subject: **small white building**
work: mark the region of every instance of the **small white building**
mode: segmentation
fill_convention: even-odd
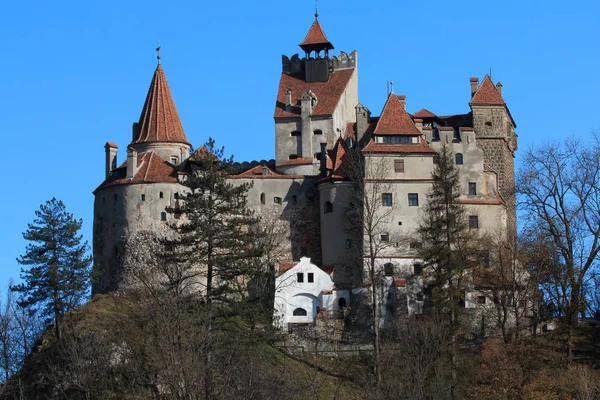
[[[320,268],[310,262],[310,258],[302,257],[300,262],[280,275],[276,280],[274,312],[274,326],[284,329],[290,324],[297,324],[312,323],[319,313],[326,311],[329,317],[349,305],[349,290],[336,290],[330,276]]]

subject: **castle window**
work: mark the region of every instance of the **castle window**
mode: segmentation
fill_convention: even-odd
[[[477,195],[477,191],[476,182],[469,182],[468,185],[468,194],[471,195]]]
[[[382,233],[380,236],[380,240],[383,242],[389,242],[389,233],[385,232],[387,233]]]
[[[347,303],[346,304],[346,299],[343,297],[342,297],[338,299],[338,307],[341,308],[345,308]]]
[[[304,274],[302,273],[297,273],[297,282],[299,283],[303,283],[304,281]]]
[[[455,156],[455,164],[460,165],[464,164],[463,163],[463,154],[461,153],[456,153]]]
[[[317,129],[313,131],[313,134],[316,135],[321,135],[323,134],[322,130],[318,129]]]
[[[280,205],[282,204],[282,198],[280,197],[274,197],[274,203]]]
[[[266,198],[265,193],[261,193],[260,198],[260,200],[261,204],[265,204],[266,200]]]
[[[416,294],[416,300],[421,302],[422,300],[423,302],[424,296],[422,292],[421,292],[420,292]]]
[[[170,159],[170,163],[174,165],[177,165],[178,163],[178,159],[177,157],[173,157],[173,155]]]
[[[394,159],[394,164],[395,172],[403,173],[404,171],[404,160],[402,159],[396,159],[395,161]]]
[[[166,212],[161,212],[160,216],[160,220],[164,222],[165,221],[167,220],[167,216]]]
[[[409,193],[408,196],[408,205],[412,207],[418,207],[419,205],[418,197],[418,193]]]
[[[486,123],[485,121],[485,126],[487,126],[491,127],[492,126],[492,122],[491,121],[487,121]]]
[[[453,135],[453,142],[460,142],[461,140],[460,132],[459,128],[454,128]]]
[[[164,197],[162,190],[159,194],[159,198],[162,198],[160,199],[164,198]]]
[[[391,207],[393,203],[393,198],[391,193],[383,193],[382,196],[382,205],[386,207]]]
[[[292,131],[290,135],[294,137],[301,136],[301,132],[299,131]]]
[[[314,283],[314,273],[307,273],[307,282],[310,283]]]
[[[293,160],[298,158],[297,154],[293,154],[289,155],[289,160]]]
[[[469,216],[469,228],[474,229],[478,229],[479,227],[478,220],[478,216]]]
[[[333,207],[332,203],[330,201],[326,201],[324,205],[324,212],[325,214],[332,213]]]
[[[345,242],[345,248],[347,249],[351,248],[351,241],[350,239],[346,239]]]
[[[292,202],[292,204],[297,204],[297,195],[293,195],[291,196]]]
[[[174,199],[177,200],[179,199],[179,193],[177,192],[175,193],[174,194]]]
[[[477,301],[478,304],[485,304],[486,302],[486,297],[484,296],[478,296]]]
[[[414,266],[414,275],[416,276],[420,276],[422,274],[422,270],[423,270],[422,264],[418,263],[415,263]]]
[[[432,131],[432,141],[440,141],[439,130],[438,128],[433,128]]]
[[[297,308],[293,310],[293,316],[307,316],[307,311],[305,309],[301,308]]]
[[[307,204],[312,204],[314,200],[314,195],[312,193],[308,193],[307,192],[306,197]]]
[[[145,202],[145,194],[141,194],[141,201],[144,202]]]
[[[384,264],[384,275],[387,276],[393,276],[394,272],[394,267],[392,263],[388,263]]]

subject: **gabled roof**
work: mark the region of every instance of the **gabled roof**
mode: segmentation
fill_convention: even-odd
[[[237,178],[253,178],[269,176],[269,177],[282,176],[271,170],[268,166],[258,165],[257,166],[235,176]],[[266,172],[266,175],[263,173]]]
[[[274,116],[275,118],[284,117],[300,117],[301,114],[300,101],[302,94],[310,90],[314,93],[317,99],[317,103],[312,110],[312,115],[332,115],[355,70],[354,68],[335,71],[330,74],[328,82],[312,82],[308,83],[304,81],[304,74],[291,74],[283,73],[280,79]],[[288,87],[291,91],[292,97],[292,103],[290,109],[286,111],[285,98],[285,92]]]
[[[424,108],[422,108],[414,114],[414,117],[421,118],[428,118],[437,117],[437,115],[428,110]]]
[[[190,144],[186,137],[162,66],[159,64],[156,69],[152,80],[138,124],[138,131],[135,139],[132,143],[157,142],[169,142]]]
[[[317,18],[315,20],[311,26],[305,38],[299,45],[303,50],[308,51],[312,50],[316,48],[326,48],[330,50],[335,48],[327,38]]]
[[[345,141],[340,137],[336,142],[333,149],[333,156],[331,168],[332,170],[331,174],[331,178],[338,179],[348,178],[348,169],[350,166],[351,161],[348,152],[348,147]]]
[[[470,105],[506,105],[504,101],[496,88],[493,83],[489,75],[486,75],[482,83],[474,95],[470,102]]]
[[[379,135],[419,135],[421,134],[411,118],[402,105],[398,97],[394,93],[390,93],[376,127],[375,126],[374,134]]]
[[[156,183],[160,182],[167,183],[177,183],[177,170],[173,165],[165,161],[158,155],[153,152],[146,152],[144,153],[139,153],[137,159],[138,164],[136,173],[134,177],[129,179],[125,177],[125,173],[127,162],[126,160],[120,167],[115,170],[115,176],[111,176],[96,189],[97,190],[102,188],[121,184],[144,183]]]

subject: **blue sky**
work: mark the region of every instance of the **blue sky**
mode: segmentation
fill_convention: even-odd
[[[124,151],[131,138],[131,124],[138,120],[156,63],[156,41],[162,44],[162,62],[189,141],[198,147],[211,135],[240,161],[274,158],[273,109],[281,66],[281,53],[290,56],[300,51],[297,45],[304,37],[314,18],[314,1],[207,2],[189,1],[43,1],[31,2],[6,2],[0,15],[0,73],[4,81],[0,90],[1,134],[5,169],[0,208],[5,212],[0,237],[0,288],[5,287],[10,277],[18,278],[20,267],[14,259],[24,252],[26,243],[21,236],[40,204],[56,195],[84,223],[83,234],[91,244],[93,200],[92,191],[104,179],[104,142],[113,141],[120,146],[119,160],[125,159]],[[518,126],[521,153],[534,144],[571,135],[586,137],[600,126],[600,76],[600,2],[596,1],[390,1],[320,0],[319,20],[336,51],[359,51],[359,100],[378,116],[386,99],[386,81],[393,80],[396,94],[406,94],[410,113],[424,107],[440,115],[468,111],[470,76],[484,77],[491,67],[493,80],[503,82],[505,99]]]

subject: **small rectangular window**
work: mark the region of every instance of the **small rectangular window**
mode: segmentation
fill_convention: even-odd
[[[469,216],[469,228],[476,229],[480,228],[479,227],[478,220],[478,216]]]
[[[171,164],[176,165],[177,165],[177,161],[178,161],[177,157],[171,157],[170,162]]]
[[[175,192],[177,193],[174,193],[174,199],[177,200],[179,199],[179,193]]]
[[[486,302],[486,297],[484,296],[478,296],[477,301],[478,304],[485,304]]]
[[[159,194],[159,198],[163,199],[162,198],[164,197],[163,192],[160,192]]]
[[[274,203],[277,204],[281,205],[282,203],[282,198],[280,197],[274,197]]]
[[[404,160],[402,159],[396,159],[395,161],[394,159],[394,164],[395,172],[400,173],[401,173],[405,172],[404,167]]]
[[[166,221],[167,219],[166,212],[161,212],[160,216],[160,220],[162,221]]]
[[[145,200],[145,194],[141,194],[141,201],[144,202]]]
[[[303,283],[304,281],[304,274],[302,273],[297,273],[297,282],[299,283]]]
[[[469,194],[470,195],[477,195],[477,193],[476,182],[469,182],[468,186]]]
[[[418,263],[414,264],[414,275],[416,276],[420,276],[422,273],[422,265],[423,264]]]
[[[423,301],[424,297],[423,293],[421,292],[420,292],[416,294],[416,300],[419,301]]]
[[[419,203],[418,198],[418,193],[410,193],[408,194],[408,198],[409,206],[411,206],[418,207]]]
[[[382,205],[386,207],[391,207],[393,203],[393,198],[391,193],[383,193],[382,196]]]
[[[307,273],[307,282],[309,283],[313,283],[314,281],[314,273]]]
[[[381,241],[384,242],[389,242],[389,233],[382,233],[380,236]]]
[[[292,195],[292,204],[297,204],[297,195]]]

